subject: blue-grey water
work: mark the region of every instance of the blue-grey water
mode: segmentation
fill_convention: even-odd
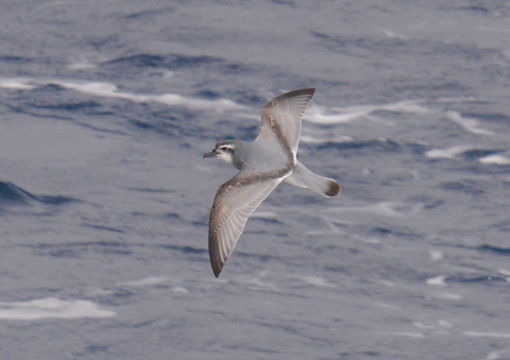
[[[185,1],[41,1],[1,1],[0,16],[0,359],[389,359],[510,359],[510,3],[506,1],[463,0],[443,1]],[[232,167],[200,156],[223,138],[251,139],[258,133],[258,109],[272,96],[300,87],[317,87],[312,107],[306,112],[299,158],[314,171],[341,181],[344,193],[330,200],[286,185],[280,186],[255,213],[219,280],[212,275],[207,252],[207,217],[217,187],[236,173]]]

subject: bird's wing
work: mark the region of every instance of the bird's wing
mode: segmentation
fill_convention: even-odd
[[[306,88],[285,93],[269,101],[261,110],[262,127],[256,140],[266,140],[275,138],[281,143],[287,146],[294,156],[296,154],[301,134],[301,121],[304,113],[315,91],[315,88]]]
[[[209,224],[209,252],[212,269],[217,278],[230,256],[243,231],[248,218],[252,213],[262,202],[277,186],[283,179],[283,177],[264,175],[260,175],[242,176],[243,170],[239,174],[219,187],[210,213]]]

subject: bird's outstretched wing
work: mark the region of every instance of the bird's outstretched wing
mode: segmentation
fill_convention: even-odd
[[[262,202],[278,185],[284,179],[276,174],[272,176],[257,175],[243,176],[241,171],[240,173],[219,187],[210,213],[209,224],[209,252],[212,269],[217,278],[229,258],[243,231],[246,223],[249,217],[252,213]]]
[[[267,140],[276,137],[278,141],[289,148],[295,158],[301,134],[301,121],[304,113],[315,91],[315,88],[306,88],[285,93],[269,101],[261,110],[262,127],[256,140]]]

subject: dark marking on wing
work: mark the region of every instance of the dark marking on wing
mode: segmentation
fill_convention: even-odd
[[[328,181],[328,185],[329,187],[327,192],[325,192],[325,195],[330,196],[334,196],[338,195],[341,191],[341,187],[340,184],[333,180]]]

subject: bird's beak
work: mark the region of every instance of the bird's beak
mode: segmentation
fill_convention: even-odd
[[[204,154],[203,157],[203,158],[216,157],[220,154],[219,153],[216,149],[211,150],[213,151]]]

